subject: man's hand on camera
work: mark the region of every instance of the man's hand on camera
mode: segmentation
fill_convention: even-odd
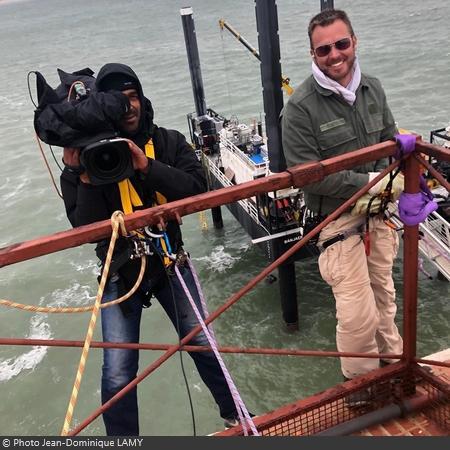
[[[128,143],[132,157],[133,168],[146,174],[148,171],[148,160],[144,152],[132,141],[128,139],[125,139]]]
[[[80,154],[80,150],[79,148],[69,147],[64,147],[63,152],[63,161],[64,165],[72,167],[79,167],[80,165],[80,160],[79,156]]]
[[[91,184],[88,175],[84,172],[81,171],[80,160],[80,149],[72,147],[64,147],[63,152],[63,162],[67,169],[72,173],[77,174],[82,182],[84,183]]]

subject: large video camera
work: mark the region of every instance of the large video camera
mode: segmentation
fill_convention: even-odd
[[[100,185],[118,182],[124,179],[131,177],[134,173],[130,149],[126,140],[119,138],[104,139],[86,146],[80,151],[80,161],[89,177],[90,182],[94,185]]]

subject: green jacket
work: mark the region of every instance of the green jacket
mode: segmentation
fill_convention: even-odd
[[[355,104],[351,106],[335,93],[320,86],[311,76],[303,82],[290,98],[282,113],[282,139],[283,149],[288,167],[295,165],[324,159],[392,139],[397,130],[392,114],[387,104],[384,91],[378,79],[362,74],[360,85],[357,90]],[[388,165],[386,159],[366,164],[328,176],[323,180],[304,187],[305,199],[308,208],[317,213],[328,214],[336,209],[363,186],[368,183],[368,172],[380,171]]]

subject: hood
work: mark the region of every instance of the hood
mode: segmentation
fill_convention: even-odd
[[[143,148],[153,133],[154,125],[153,121],[154,113],[150,100],[144,96],[141,83],[135,72],[127,65],[119,63],[108,63],[101,68],[96,79],[96,89],[101,92],[105,90],[105,80],[113,74],[121,74],[133,79],[136,86],[141,104],[142,111],[138,130],[132,135],[128,135],[122,132],[121,136],[132,139],[139,147]]]

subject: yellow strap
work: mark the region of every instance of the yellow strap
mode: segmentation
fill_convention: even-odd
[[[143,204],[138,194],[129,180],[130,179],[126,179],[119,182],[118,184],[120,192],[122,206],[124,214],[129,214],[133,212],[133,206],[142,206]],[[155,155],[154,144],[151,138],[145,145],[145,153],[148,158],[155,159]],[[158,205],[167,203],[167,198],[163,195],[156,191],[156,200]]]
[[[145,145],[145,153],[148,158],[155,159],[155,155],[154,146],[152,139],[150,139]]]
[[[159,205],[167,203],[167,198],[163,195],[158,192],[156,192],[156,196],[157,204]]]
[[[142,201],[139,196],[129,179],[126,179],[119,182],[118,183],[120,194],[122,206],[124,214],[131,214],[133,211],[133,207],[139,206],[143,205]]]
[[[155,158],[155,154],[154,145],[152,139],[150,139],[145,146],[145,153],[147,157],[154,160]],[[158,192],[156,192],[156,196],[157,204],[159,205],[167,203],[167,199],[165,196]]]

